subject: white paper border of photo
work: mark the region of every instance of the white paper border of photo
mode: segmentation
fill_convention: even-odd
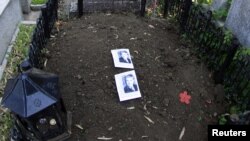
[[[141,97],[141,95],[137,79],[136,74],[134,70],[130,71],[128,71],[123,73],[117,74],[115,76],[115,80],[118,93],[119,97],[120,102],[121,101],[123,101],[139,98]],[[131,92],[125,93],[124,86],[125,88],[124,84],[126,80],[123,80],[126,78],[124,77],[130,74],[133,75],[134,79],[134,83],[137,87],[137,91],[133,92]]]
[[[115,67],[122,68],[128,68],[132,69],[134,68],[131,56],[129,50],[130,49],[113,49],[112,51],[111,49],[112,58],[113,56],[114,65]],[[128,53],[128,58],[130,59],[131,63],[123,63],[119,61],[119,56],[120,58],[119,53],[120,52],[121,52],[124,51]]]

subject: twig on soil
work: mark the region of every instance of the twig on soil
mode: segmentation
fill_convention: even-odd
[[[114,127],[109,127],[108,129],[110,132],[113,128]]]
[[[185,127],[183,127],[179,137],[179,140],[182,140],[183,135],[184,137],[185,131]]]
[[[137,50],[133,51],[137,54],[139,54],[139,52]]]
[[[81,125],[77,124],[75,124],[75,126],[82,130],[83,130],[83,127]]]
[[[145,104],[143,108],[146,112],[147,111],[147,107],[146,106],[148,105]]]
[[[46,69],[48,59],[47,58],[44,62],[44,66]]]
[[[154,124],[154,121],[152,120],[148,117],[144,115],[144,116],[150,123]]]
[[[151,28],[153,29],[156,28],[152,25],[148,25],[150,29]]]
[[[155,109],[157,109],[159,108],[155,106],[151,106]]]
[[[136,108],[133,106],[131,107],[127,107],[128,110],[132,110]]]
[[[108,138],[104,136],[103,137],[99,137],[96,139],[101,140],[112,140],[114,138]]]
[[[116,40],[117,39],[120,37],[116,34],[114,34]]]
[[[155,61],[159,61],[157,60],[162,56],[157,56],[155,59]]]
[[[130,38],[130,40],[137,40],[136,36],[135,38],[131,37],[133,38]]]

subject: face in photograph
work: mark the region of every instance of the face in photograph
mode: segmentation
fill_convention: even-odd
[[[131,60],[127,51],[120,51],[119,53],[118,51],[119,57],[119,62],[124,63],[131,63]]]
[[[135,82],[135,79],[133,75],[131,74],[127,74],[129,75],[124,76],[124,85],[125,83],[124,88],[124,92],[127,93],[138,91],[138,88]]]

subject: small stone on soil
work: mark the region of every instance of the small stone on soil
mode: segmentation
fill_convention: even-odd
[[[107,84],[108,88],[111,88],[109,89],[113,88],[113,86],[112,82],[108,82]]]
[[[163,103],[167,108],[169,105],[170,100],[166,98],[164,98]]]

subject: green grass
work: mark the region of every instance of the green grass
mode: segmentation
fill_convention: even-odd
[[[20,25],[19,30],[20,30],[18,34],[12,50],[8,58],[8,63],[5,69],[2,80],[0,82],[0,97],[4,96],[3,95],[3,91],[7,81],[9,79],[15,75],[17,74],[17,65],[21,63],[28,55],[28,49],[31,39],[32,33],[34,29],[34,26]],[[3,112],[0,106],[0,141],[7,141],[9,137],[10,127],[12,126],[12,122],[11,117],[9,112]]]
[[[49,0],[32,0],[31,4],[44,4]]]

